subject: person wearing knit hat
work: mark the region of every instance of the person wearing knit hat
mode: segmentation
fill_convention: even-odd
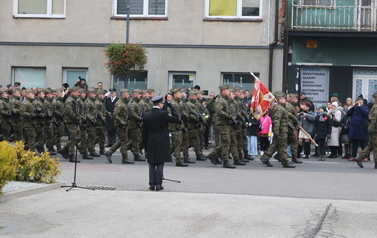
[[[300,103],[301,112],[299,114],[299,120],[302,127],[309,135],[313,135],[314,125],[316,115],[314,111],[311,111],[311,107],[312,105],[308,102],[304,102]],[[297,152],[297,156],[299,157],[303,147],[304,151],[305,159],[309,159],[310,157],[310,149],[311,145],[309,137],[304,133],[302,129],[300,129],[299,132],[299,137],[298,135],[299,140],[298,142],[299,144]]]
[[[299,103],[305,102],[309,102],[311,105],[310,110],[314,112],[314,105],[312,101],[313,100],[308,99],[305,92],[301,92],[299,95],[300,99],[299,98]]]
[[[331,153],[329,157],[330,158],[336,158],[338,155],[338,150],[340,145],[339,142],[339,138],[341,130],[340,124],[341,118],[341,113],[339,109],[338,111],[338,102],[335,101],[330,104],[330,109],[329,107],[328,113],[332,121],[332,125],[331,136],[328,142],[328,146],[330,147],[330,151]]]

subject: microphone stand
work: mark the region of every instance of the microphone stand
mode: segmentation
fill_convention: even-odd
[[[172,182],[181,183],[181,181],[169,179],[164,178],[164,177],[163,175],[162,180],[164,180]]]
[[[70,187],[65,191],[67,192],[72,189],[75,188],[87,189],[91,190],[95,190],[95,189],[87,187],[85,187],[77,186],[76,182],[77,166],[78,161],[77,158],[78,149],[78,145],[80,141],[80,138],[77,132],[76,142],[75,155],[75,159],[74,176],[74,180],[71,186],[61,186],[62,188],[65,187]],[[76,127],[76,131],[78,131],[77,129]]]

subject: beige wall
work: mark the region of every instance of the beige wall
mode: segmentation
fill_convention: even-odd
[[[268,0],[263,6],[263,22],[212,22],[204,21],[204,0],[193,0],[189,1],[185,0],[170,0],[168,7],[168,20],[131,20],[130,29],[130,42],[148,44],[188,44],[211,45],[268,45],[268,28],[272,32],[268,19]],[[0,41],[17,42],[65,42],[88,43],[98,43],[125,42],[126,20],[111,20],[112,14],[112,0],[94,0],[66,1],[66,19],[31,19],[13,18],[13,0],[7,1],[1,1],[0,14],[0,27],[1,31]]]

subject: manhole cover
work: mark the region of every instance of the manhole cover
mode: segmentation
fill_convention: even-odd
[[[117,188],[109,187],[101,187],[93,186],[89,186],[88,188],[96,190],[114,190]]]

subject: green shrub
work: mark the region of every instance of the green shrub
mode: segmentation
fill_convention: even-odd
[[[9,146],[8,142],[0,142],[0,196],[3,192],[1,191],[3,187],[6,183],[8,181],[14,180],[14,179],[16,175],[16,162],[15,164],[16,151],[10,146]]]

